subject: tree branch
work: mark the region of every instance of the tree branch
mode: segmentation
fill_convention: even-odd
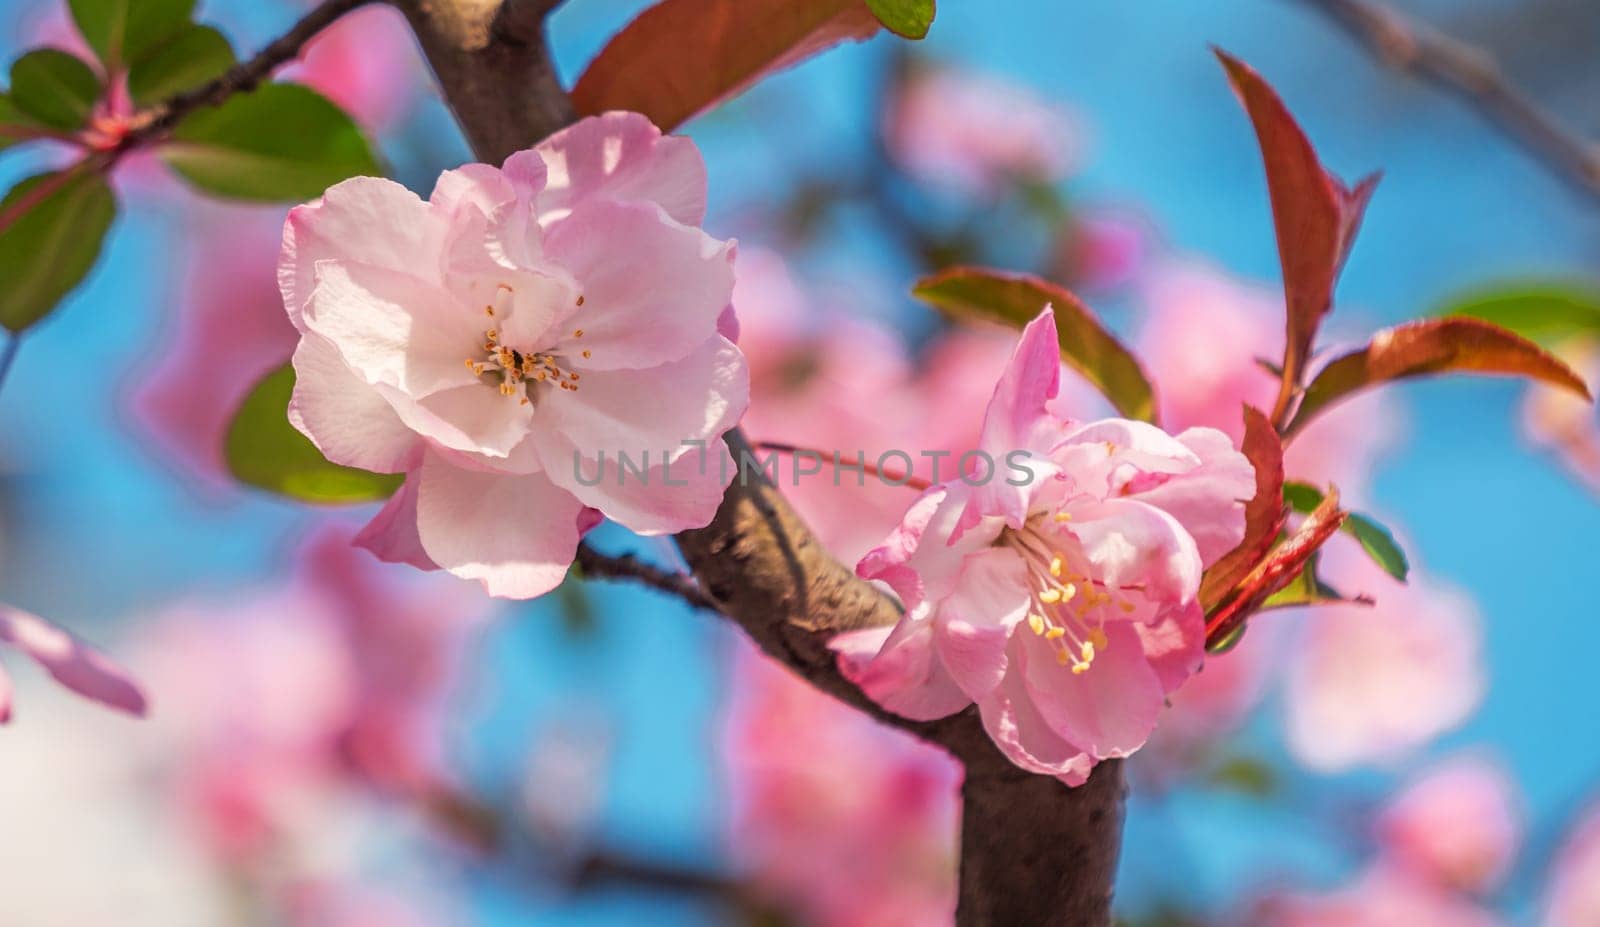
[[[580,543],[576,562],[583,574],[583,578],[630,580],[676,597],[695,608],[718,612],[717,603],[704,593],[691,577],[659,568],[631,554],[617,556],[600,553],[586,543]]]
[[[970,926],[1056,923],[1092,927],[1109,924],[1111,881],[1119,849],[1123,790],[1120,765],[1103,763],[1088,784],[1074,791],[1049,778],[1024,773],[1000,754],[986,734],[974,708],[935,722],[911,722],[882,710],[842,675],[825,641],[837,632],[892,625],[902,616],[897,603],[829,555],[782,496],[756,471],[735,479],[710,525],[678,535],[677,542],[710,604],[737,623],[764,650],[819,689],[877,719],[943,747],[966,766],[961,903],[957,923]],[[479,159],[498,162],[575,120],[574,112],[552,69],[543,37],[543,16],[555,5],[549,0],[394,0],[407,14],[448,100]],[[726,437],[740,468],[751,448],[736,428]]]
[[[238,64],[216,79],[202,86],[176,95],[149,111],[149,118],[123,137],[117,149],[124,151],[149,143],[167,134],[185,117],[200,108],[219,105],[235,94],[252,90],[282,65],[295,58],[309,41],[343,15],[374,0],[324,0],[287,31],[248,60]]]
[[[1551,173],[1592,197],[1600,198],[1600,144],[1567,131],[1549,112],[1507,82],[1495,60],[1485,51],[1422,25],[1369,0],[1300,0],[1331,18],[1384,64],[1453,93],[1547,167]]]

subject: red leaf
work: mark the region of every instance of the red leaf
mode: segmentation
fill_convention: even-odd
[[[1277,94],[1261,76],[1237,59],[1218,49],[1218,55],[1254,126],[1262,152],[1278,244],[1287,305],[1286,335],[1282,390],[1272,418],[1281,424],[1287,417],[1288,406],[1299,387],[1321,321],[1331,307],[1333,289],[1379,177],[1371,174],[1351,189],[1323,167],[1311,143]]]
[[[1452,371],[1526,376],[1569,390],[1587,399],[1592,398],[1582,378],[1561,360],[1530,341],[1491,323],[1462,316],[1410,322],[1378,332],[1365,347],[1337,358],[1323,367],[1306,389],[1305,396],[1286,435],[1291,437],[1322,411],[1359,391],[1394,380]]]
[[[1287,514],[1283,498],[1284,469],[1281,444],[1277,433],[1262,412],[1247,405],[1244,409],[1245,433],[1241,449],[1255,469],[1256,492],[1245,508],[1246,531],[1239,545],[1212,565],[1203,578],[1200,594],[1202,604],[1209,610],[1225,598],[1235,587],[1266,555],[1282,530]]]
[[[1296,532],[1258,564],[1239,584],[1236,594],[1223,605],[1209,614],[1207,624],[1207,647],[1213,646],[1229,637],[1275,593],[1296,580],[1308,562],[1329,538],[1340,529],[1348,514],[1338,508],[1338,492],[1331,488],[1319,506],[1309,514]]]
[[[668,132],[697,114],[737,94],[767,74],[795,64],[845,40],[868,38],[877,32],[881,23],[861,0],[662,0],[624,27],[592,61],[573,89],[572,100],[579,113],[587,115],[613,110],[633,110],[644,114]]]

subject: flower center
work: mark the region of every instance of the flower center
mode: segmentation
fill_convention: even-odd
[[[525,352],[503,344],[498,328],[490,328],[484,333],[483,353],[479,358],[468,357],[464,363],[477,376],[496,373],[500,375],[499,392],[508,397],[521,395],[520,405],[533,403],[535,387],[541,384],[550,384],[564,391],[575,392],[579,389],[580,373],[563,367],[564,358],[556,352]],[[501,283],[496,289],[496,302],[485,306],[485,314],[491,318],[506,312],[506,303],[514,291],[509,285]],[[582,339],[583,329],[576,329],[570,334],[573,339]],[[591,351],[586,349],[580,353],[585,358],[591,357]],[[581,306],[584,299],[580,296],[577,303]]]
[[[1067,550],[1057,544],[1047,526],[1070,522],[1070,513],[1057,512],[1032,519],[1020,531],[1006,530],[1000,540],[1019,554],[1027,570],[1031,607],[1026,619],[1031,631],[1053,645],[1058,664],[1070,667],[1075,675],[1089,671],[1097,654],[1107,649],[1109,640],[1104,628],[1106,606],[1113,605],[1125,613],[1134,612],[1136,605],[1106,589],[1105,584],[1075,570]]]

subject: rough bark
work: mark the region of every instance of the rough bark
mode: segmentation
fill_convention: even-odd
[[[738,624],[766,652],[821,690],[878,719],[943,747],[964,764],[960,926],[1051,924],[1094,927],[1108,924],[1112,880],[1120,844],[1123,788],[1120,763],[1104,763],[1085,787],[1069,790],[1051,778],[1027,774],[1007,761],[988,739],[974,709],[934,723],[913,723],[882,711],[841,675],[825,644],[831,632],[893,624],[901,615],[896,603],[829,555],[773,485],[753,473],[735,480],[710,526],[678,536],[678,544],[701,586],[722,613]],[[479,159],[496,163],[574,120],[572,108],[552,69],[543,35],[543,18],[556,3],[551,0],[394,0],[408,15],[450,105]],[[727,437],[737,459],[748,446],[737,429]]]

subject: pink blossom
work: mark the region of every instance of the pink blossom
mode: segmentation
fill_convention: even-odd
[[[1308,767],[1328,771],[1400,759],[1463,721],[1477,705],[1485,688],[1480,619],[1472,602],[1456,590],[1436,584],[1414,568],[1406,585],[1393,580],[1350,543],[1339,543],[1325,549],[1325,571],[1335,586],[1348,593],[1365,593],[1377,599],[1374,606],[1335,605],[1310,609],[1294,617],[1303,626],[1301,638],[1288,658],[1285,700],[1288,747]]]
[[[588,119],[509,159],[501,170],[476,163],[443,174],[427,202],[388,180],[361,177],[336,185],[318,202],[291,211],[278,275],[290,317],[303,337],[293,359],[298,379],[289,417],[333,462],[407,476],[404,486],[368,527],[360,541],[381,557],[479,580],[492,595],[527,599],[559,585],[594,509],[642,535],[673,533],[709,522],[734,472],[722,434],[738,421],[748,400],[748,372],[737,348],[717,331],[733,292],[733,245],[701,232],[706,176],[696,147],[686,139],[664,136],[638,114],[614,113]],[[625,473],[621,454],[645,472]]]
[[[1250,922],[1261,927],[1407,927],[1425,925],[1429,927],[1496,927],[1501,923],[1497,918],[1454,892],[1403,872],[1386,868],[1380,865],[1367,872],[1351,885],[1335,892],[1319,895],[1301,894],[1283,895],[1269,900]]]
[[[1048,308],[1026,328],[985,415],[979,447],[996,462],[992,478],[984,479],[975,459],[958,479],[935,485],[912,506],[901,526],[857,567],[863,577],[885,581],[900,595],[908,611],[896,627],[843,634],[833,642],[845,673],[883,706],[912,719],[937,719],[977,702],[991,737],[1019,766],[1081,784],[1098,759],[1125,756],[1140,748],[1152,730],[1166,697],[1198,668],[1203,656],[1203,616],[1196,596],[1202,568],[1237,544],[1243,533],[1243,500],[1253,492],[1253,469],[1219,431],[1194,428],[1175,437],[1146,424],[1116,418],[1078,425],[1052,416],[1045,406],[1058,393],[1060,361],[1053,313]]]
[[[1188,773],[1216,756],[1216,748],[1242,725],[1250,713],[1261,703],[1284,651],[1286,624],[1267,620],[1251,627],[1247,636],[1225,654],[1208,659],[1203,668],[1168,698],[1169,704],[1155,732],[1137,760],[1139,770],[1153,774],[1159,784],[1169,782]]]
[[[68,632],[35,615],[0,603],[0,643],[21,652],[47,671],[57,682],[81,696],[135,716],[143,716],[148,708],[144,694],[129,675],[105,656]],[[9,721],[11,716],[11,685],[4,668],[0,665],[0,724]]]
[[[1241,404],[1269,410],[1277,392],[1277,380],[1257,362],[1281,359],[1284,332],[1282,296],[1276,292],[1235,280],[1215,268],[1195,263],[1177,263],[1153,269],[1142,288],[1148,313],[1137,340],[1137,353],[1156,377],[1163,422],[1170,427],[1212,426],[1237,440],[1242,434]],[[1372,392],[1330,410],[1298,436],[1286,451],[1285,468],[1290,478],[1338,486],[1348,499],[1358,500],[1376,459],[1394,443],[1399,428],[1391,397]]]
[[[995,195],[1008,183],[1022,181],[1049,183],[1060,180],[1073,166],[1082,132],[1068,114],[1023,88],[992,77],[938,67],[912,70],[899,85],[884,118],[883,133],[891,158],[920,181],[976,195]]]
[[[1377,836],[1387,856],[1415,873],[1450,888],[1486,894],[1501,882],[1513,861],[1522,837],[1523,823],[1514,784],[1500,764],[1478,756],[1464,756],[1440,764],[1413,781],[1381,813],[1376,823]]]
[[[916,452],[927,445],[919,431],[932,402],[915,381],[905,349],[893,332],[844,312],[818,308],[810,294],[802,290],[779,255],[759,249],[743,249],[739,257],[739,278],[733,294],[740,321],[739,346],[751,366],[751,405],[742,425],[752,441],[784,444],[815,451],[822,457],[780,456],[776,482],[834,556],[851,563],[860,558],[895,526],[914,492],[846,468],[863,462],[873,466],[884,453],[899,449],[913,455],[912,470],[922,476],[927,462]],[[893,455],[885,460],[885,467],[899,475],[907,461]],[[836,452],[842,465],[837,471],[832,464]]]
[[[1591,809],[1579,822],[1557,855],[1550,872],[1550,880],[1544,900],[1543,927],[1591,927],[1600,922],[1600,809]]]
[[[877,925],[949,923],[954,913],[959,766],[944,753],[838,704],[743,644],[736,655],[734,684],[740,696],[732,701],[725,741],[733,808],[731,842],[734,853],[764,890],[791,905],[818,927],[873,927]]]

